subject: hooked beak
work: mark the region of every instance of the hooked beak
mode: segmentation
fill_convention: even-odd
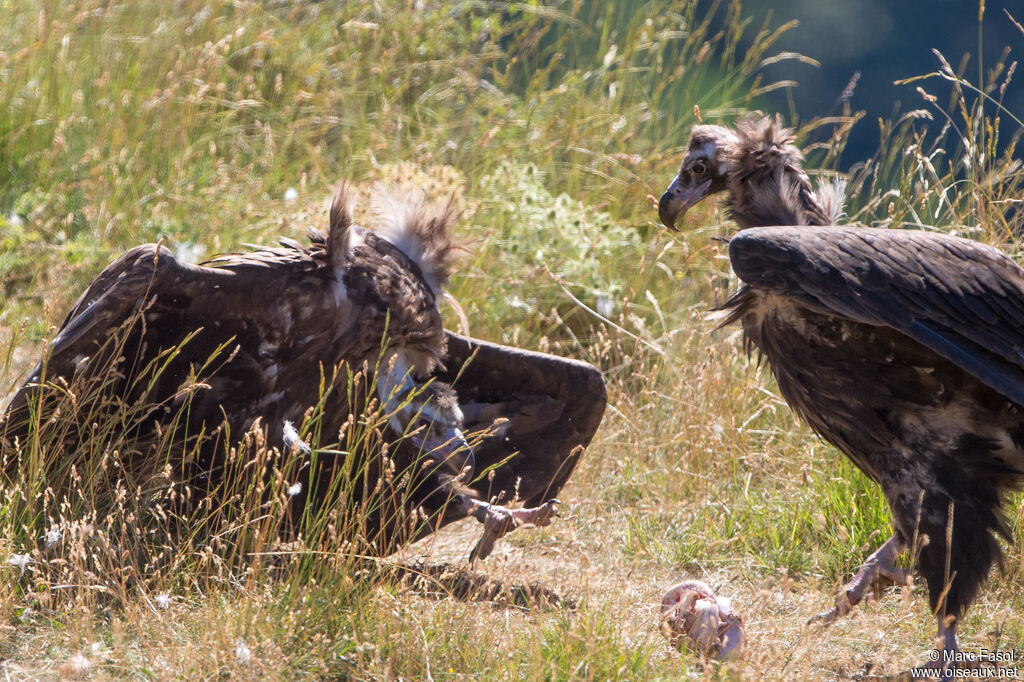
[[[472,451],[460,429],[452,426],[444,427],[437,425],[432,425],[425,434],[416,434],[409,437],[412,443],[428,456],[439,464],[443,465],[457,475],[461,473],[468,468],[468,475],[471,476],[475,468],[475,459]]]
[[[711,180],[709,179],[693,187],[686,187],[680,181],[678,175],[672,182],[659,200],[658,211],[660,220],[667,228],[678,231],[675,225],[676,221],[692,206],[705,197],[707,191],[711,184]]]

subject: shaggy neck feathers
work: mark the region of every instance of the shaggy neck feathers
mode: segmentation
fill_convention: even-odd
[[[827,225],[833,222],[829,212],[820,204],[802,167],[803,155],[795,145],[792,130],[783,127],[778,119],[764,117],[740,121],[735,127],[735,140],[723,150],[722,161],[728,164],[727,188],[729,195],[728,206],[732,216],[741,228],[769,225]]]
[[[350,245],[350,235],[353,222],[350,204],[348,197],[348,183],[342,182],[338,187],[331,205],[329,221],[329,229],[326,241],[326,247],[327,259],[331,266],[337,269],[343,268],[347,262]]]
[[[371,197],[371,212],[374,216],[375,230],[379,235],[399,249],[418,266],[424,278],[437,297],[441,297],[449,279],[450,268],[455,248],[449,233],[456,216],[450,203],[441,208],[429,205],[418,190],[409,190],[401,194],[376,184]]]
[[[448,283],[453,256],[456,248],[450,236],[450,229],[457,216],[449,205],[439,207],[428,204],[417,190],[413,190],[400,194],[379,184],[374,186],[371,201],[372,231],[395,247],[414,263],[436,298],[441,298]],[[349,264],[352,252],[363,242],[360,231],[354,229],[348,184],[342,183],[337,190],[330,211],[330,221],[327,233],[317,229],[309,230],[310,247],[305,247],[289,239],[279,240],[289,253],[300,253],[313,259],[316,263],[343,270]]]

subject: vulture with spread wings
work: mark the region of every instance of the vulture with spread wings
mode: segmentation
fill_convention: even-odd
[[[324,443],[334,442],[369,409],[381,409],[387,424],[380,453],[369,453],[356,469],[367,479],[353,490],[379,496],[367,506],[366,535],[382,554],[457,519],[473,516],[485,524],[485,534],[473,554],[483,558],[499,536],[523,524],[546,525],[557,512],[557,495],[600,424],[607,398],[601,372],[585,363],[466,338],[443,330],[438,304],[449,275],[451,211],[432,208],[413,196],[401,200],[377,191],[377,233],[353,225],[344,186],[333,202],[328,233],[311,230],[309,246],[285,239],[280,246],[220,257],[202,266],[180,262],[162,245],[144,245],[130,250],[107,267],[74,305],[42,360],[10,402],[0,426],[10,480],[47,428],[59,428],[61,437],[84,449],[104,408],[143,405],[124,426],[141,443],[170,440],[183,461],[174,463],[182,481],[202,493],[221,485],[226,458],[249,430],[262,428],[270,445],[279,445],[288,457],[303,457],[294,506],[323,503],[339,472],[353,471],[345,443],[311,452],[295,430],[311,412],[319,415],[314,426]]]
[[[768,119],[743,121],[734,128],[696,125],[680,170],[659,203],[661,221],[672,229],[683,212],[709,194],[724,190],[729,211],[742,229],[729,243],[730,262],[744,286],[722,306],[727,322],[740,321],[749,350],[755,348],[767,359],[786,402],[822,437],[843,451],[861,470],[880,485],[894,517],[895,534],[865,562],[832,609],[818,617],[827,623],[849,612],[879,576],[905,582],[907,575],[893,564],[898,553],[910,548],[928,589],[944,650],[956,650],[955,622],[974,601],[993,564],[1002,558],[996,535],[1011,539],[1002,504],[1006,495],[1024,484],[1024,270],[992,246],[933,232],[834,226],[837,202],[812,191],[790,132]]]

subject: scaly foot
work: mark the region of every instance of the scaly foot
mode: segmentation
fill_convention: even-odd
[[[497,540],[515,529],[526,526],[540,527],[549,525],[557,515],[561,502],[554,498],[537,507],[531,508],[509,509],[502,506],[490,504],[466,497],[464,501],[467,514],[479,520],[485,526],[483,535],[471,552],[470,561],[486,558],[491,552]]]
[[[909,584],[912,576],[910,571],[898,568],[894,564],[894,558],[905,549],[905,543],[896,536],[892,536],[876,551],[867,559],[837,599],[835,607],[811,618],[808,623],[819,622],[823,624],[829,624],[846,615],[870,593],[869,587],[884,578],[898,584]]]

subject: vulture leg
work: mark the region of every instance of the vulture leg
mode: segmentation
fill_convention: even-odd
[[[537,507],[512,509],[497,505],[492,505],[463,495],[466,513],[484,524],[484,533],[472,551],[470,560],[483,559],[490,555],[496,541],[508,533],[520,527],[541,527],[549,525],[557,514],[560,500],[552,499]]]
[[[938,621],[938,639],[942,644],[943,650],[947,652],[954,652],[959,651],[956,636],[956,621],[948,618],[940,618]]]
[[[854,577],[839,596],[834,607],[811,618],[809,622],[820,622],[824,624],[830,624],[845,616],[870,593],[869,588],[881,579],[886,579],[898,584],[907,584],[911,578],[910,572],[894,565],[895,558],[906,549],[905,542],[895,535],[890,538],[864,562]]]
[[[587,363],[471,339],[448,332],[444,371],[437,377],[455,388],[464,417],[462,425],[475,457],[476,477],[466,482],[456,504],[448,504],[435,522],[435,528],[471,515],[485,525],[484,532],[471,557],[481,559],[489,555],[495,541],[510,531],[525,526],[547,526],[557,514],[559,501],[555,498],[568,479],[601,422],[607,400],[605,385],[600,371]],[[525,508],[512,509],[517,502]]]
[[[959,650],[956,637],[956,620],[941,616],[938,619],[938,641],[941,642],[941,653],[937,667],[943,672],[943,679],[946,680],[950,679],[951,662],[955,660],[956,655]]]
[[[929,657],[929,661],[919,666],[919,670],[933,671],[927,679],[934,679],[949,682],[953,679],[953,669],[960,666],[969,667],[977,666],[978,662],[957,662],[958,647],[955,632],[956,628],[954,619],[940,617],[938,619],[938,635],[936,639],[936,651],[938,655],[934,653]]]

